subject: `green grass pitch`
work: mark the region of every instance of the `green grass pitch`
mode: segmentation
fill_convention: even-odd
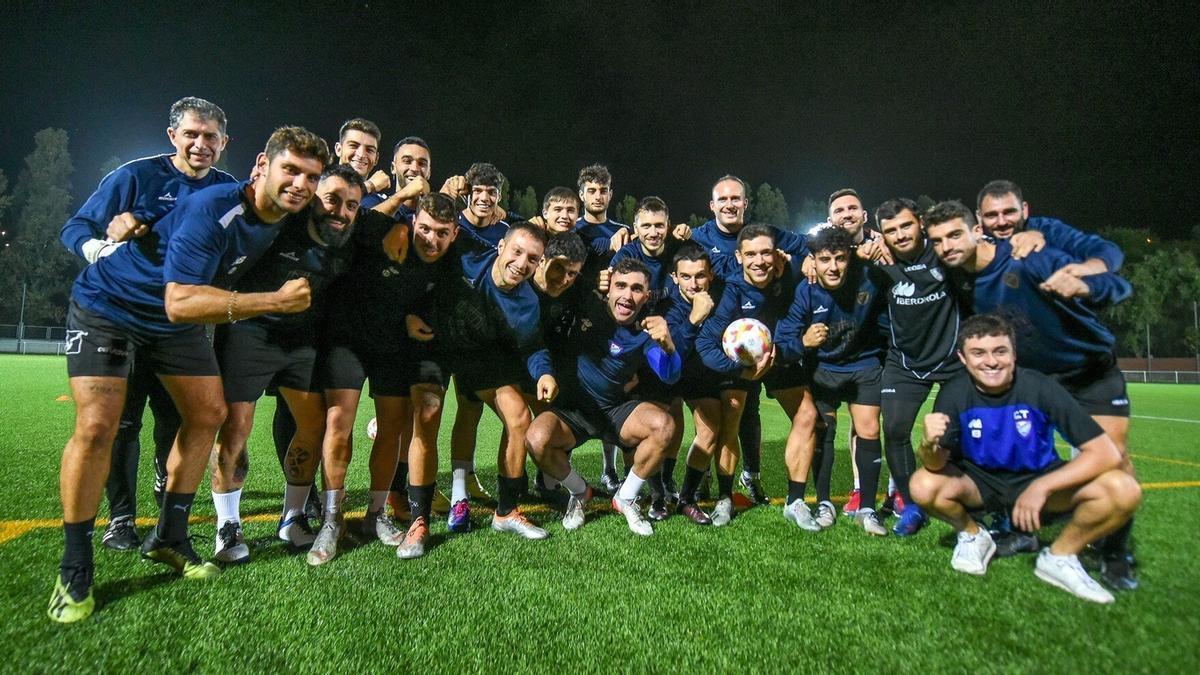
[[[783,520],[779,505],[750,509],[725,528],[698,528],[674,516],[644,540],[627,531],[623,519],[597,507],[582,531],[565,533],[552,512],[535,511],[534,518],[550,524],[551,539],[534,543],[489,531],[487,510],[474,510],[475,532],[447,537],[444,521],[433,524],[435,546],[425,558],[403,562],[381,543],[358,546],[316,570],[272,539],[283,482],[270,444],[271,398],[260,403],[242,514],[265,514],[246,523],[254,560],[210,582],[185,582],[129,553],[113,553],[96,544],[98,613],[73,627],[53,624],[44,615],[62,544],[57,486],[60,453],[73,421],[62,358],[2,356],[4,433],[0,437],[0,605],[3,609],[0,671],[403,672],[649,671],[856,672],[1193,672],[1200,649],[1200,547],[1192,518],[1200,509],[1200,386],[1133,385],[1132,453],[1146,491],[1135,531],[1142,588],[1105,607],[1083,602],[1034,578],[1032,556],[995,561],[982,579],[956,573],[949,566],[952,531],[938,522],[911,539],[869,538],[843,518],[826,533],[806,534]],[[763,400],[764,481],[773,497],[786,492],[781,452],[788,427],[776,404]],[[358,421],[360,455],[350,469],[348,510],[361,511],[366,501],[365,426],[372,413],[366,405]],[[497,421],[487,412],[481,431],[478,467],[485,485],[493,488]],[[215,527],[206,480],[197,500],[199,551],[210,554]],[[149,455],[143,457],[139,500],[142,518],[154,516]],[[599,471],[599,446],[592,442],[577,453],[577,466],[593,479]],[[843,438],[834,480],[835,494],[844,494],[852,479]],[[449,411],[444,428],[441,485],[449,486]],[[142,446],[151,448],[148,422]]]

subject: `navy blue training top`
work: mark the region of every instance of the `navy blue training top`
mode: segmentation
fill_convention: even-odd
[[[850,372],[880,365],[885,347],[884,337],[888,328],[886,279],[878,270],[851,259],[844,284],[833,291],[803,278],[796,289],[795,296],[787,315],[777,323],[774,339],[779,361],[801,361],[815,359],[814,365],[833,372]],[[805,349],[802,339],[805,331],[815,323],[824,323],[829,330],[825,343],[812,350]]]

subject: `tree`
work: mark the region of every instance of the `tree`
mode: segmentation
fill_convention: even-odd
[[[638,200],[631,195],[625,195],[619,203],[616,212],[618,222],[621,222],[632,226],[636,212]]]
[[[1142,259],[1128,264],[1121,271],[1134,288],[1133,297],[1111,309],[1110,314],[1121,345],[1139,357],[1146,355],[1146,337],[1148,326],[1151,338],[1150,354],[1177,356],[1182,353],[1195,353],[1196,344],[1192,336],[1191,313],[1181,309],[1200,299],[1200,264],[1193,253],[1176,248],[1166,246]]]
[[[512,209],[526,218],[541,215],[541,208],[535,190],[531,185],[522,190],[514,190],[510,201]]]
[[[697,215],[691,212],[685,222],[694,230],[695,230],[702,226],[709,219]]]
[[[68,135],[64,130],[49,128],[35,133],[35,150],[25,158],[25,166],[18,180],[13,196],[18,213],[11,245],[4,248],[0,262],[0,315],[16,319],[19,313],[23,286],[26,290],[25,323],[61,323],[65,316],[70,287],[77,267],[74,258],[59,242],[58,233],[71,214],[70,175],[74,171],[68,151]]]
[[[114,170],[124,164],[120,157],[114,155],[107,159],[100,167],[100,175],[102,179]]]
[[[786,201],[781,191],[771,186],[766,182],[759,186],[751,203],[749,222],[765,223],[785,227],[790,223]]]
[[[806,234],[813,226],[825,222],[828,216],[828,210],[824,201],[805,197],[801,202],[800,207],[793,220],[793,231]]]

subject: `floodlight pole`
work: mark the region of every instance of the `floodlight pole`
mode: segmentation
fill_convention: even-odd
[[[24,327],[24,322],[23,320],[26,301],[27,282],[23,282],[22,287],[22,294],[19,318],[17,330],[17,349],[18,353],[24,353],[23,343]]]
[[[1196,336],[1197,344],[1196,359],[1197,367],[1197,371],[1200,371],[1200,311],[1198,311],[1198,306],[1200,302],[1193,300],[1194,324],[1194,332]]]
[[[1150,329],[1149,324],[1147,321],[1146,324],[1147,359],[1147,376],[1149,379],[1149,374],[1152,369],[1152,360],[1150,336]]]

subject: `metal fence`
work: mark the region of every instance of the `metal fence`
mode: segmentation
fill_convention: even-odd
[[[65,354],[66,327],[58,326],[40,326],[5,324],[0,324],[0,353],[41,354]]]
[[[1123,370],[1122,372],[1128,382],[1151,383],[1196,384],[1200,384],[1200,372],[1194,371],[1171,371]]]

